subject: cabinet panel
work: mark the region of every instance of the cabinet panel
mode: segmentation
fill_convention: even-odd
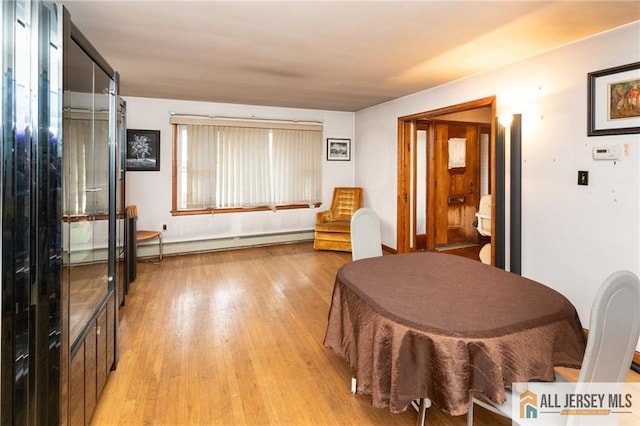
[[[70,396],[70,412],[71,420],[69,424],[73,426],[89,424],[91,417],[106,383],[109,372],[114,360],[115,334],[114,293],[111,293],[110,297],[91,326],[87,331],[82,343],[71,361]]]
[[[60,105],[64,95],[62,89],[62,60],[61,7],[51,2],[16,0],[0,2],[0,116],[0,204],[2,212],[0,250],[0,425],[37,425],[61,418],[60,401],[61,338],[60,293],[61,220],[58,207],[61,200],[61,140]]]
[[[106,382],[107,374],[107,318],[106,311],[104,308],[97,319],[96,338],[96,397],[99,398]]]
[[[84,342],[85,356],[85,414],[88,424],[88,421],[95,408],[97,395],[96,390],[96,326],[91,326]]]
[[[114,297],[110,297],[108,301],[106,310],[107,314],[107,330],[106,328],[107,340],[106,361],[107,375],[111,369],[115,369],[115,338],[117,323],[116,325],[115,310],[115,306]]]
[[[71,22],[69,14],[65,9],[63,78],[65,95],[60,113],[65,140],[62,149],[64,172],[62,179],[64,200],[58,207],[62,214],[65,291],[61,296],[64,322],[62,329],[63,351],[79,351],[73,367],[70,360],[61,366],[61,377],[74,375],[74,418],[70,414],[62,424],[82,425],[89,423],[107,379],[111,367],[115,361],[115,321],[117,317],[114,294],[123,294],[113,287],[119,285],[116,265],[118,242],[116,232],[118,171],[116,164],[120,143],[116,135],[116,101],[118,94],[117,74]],[[64,387],[60,401],[63,411],[69,410],[71,395],[66,399]],[[124,197],[124,187],[119,193]],[[71,393],[71,383],[66,390]]]
[[[70,426],[79,426],[84,425],[85,405],[84,398],[85,392],[85,377],[84,373],[85,369],[85,356],[84,344],[82,344],[77,352],[72,358],[70,364],[70,395],[69,399],[70,409]]]

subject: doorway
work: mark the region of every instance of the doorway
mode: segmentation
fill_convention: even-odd
[[[463,245],[490,242],[491,238],[479,236],[473,225],[481,194],[494,194],[494,171],[493,162],[495,146],[495,96],[399,118],[398,149],[398,253],[422,250],[431,251],[454,244]],[[461,163],[448,164],[451,143],[458,145],[466,155],[462,154]]]

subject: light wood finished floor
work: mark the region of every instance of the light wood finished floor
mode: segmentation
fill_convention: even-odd
[[[322,346],[335,274],[339,267],[350,260],[350,253],[313,250],[311,243],[294,244],[182,256],[167,257],[158,264],[138,263],[138,275],[120,312],[118,368],[111,375],[92,419],[94,425],[414,425],[417,413],[410,409],[401,414],[392,414],[386,409],[372,408],[370,396],[349,394],[351,373],[345,361]],[[427,425],[465,425],[465,416],[449,417],[433,406],[428,410]],[[476,425],[511,425],[510,421],[476,408]]]

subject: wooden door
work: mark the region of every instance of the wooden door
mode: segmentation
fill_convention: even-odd
[[[478,235],[473,225],[478,204],[478,187],[479,183],[478,168],[478,129],[477,125],[438,123],[435,126],[435,206],[436,210],[435,225],[435,245],[439,246],[457,243],[477,243]],[[464,167],[449,167],[449,143],[452,138],[466,139]]]
[[[415,128],[418,121],[425,121],[443,123],[439,118],[456,113],[478,113],[484,117],[487,109],[486,115],[488,120],[471,120],[475,122],[486,122],[490,129],[489,154],[489,162],[486,166],[489,177],[490,192],[495,193],[493,186],[495,181],[495,166],[494,162],[495,138],[496,96],[492,96],[472,101],[428,111],[421,112],[398,118],[398,128],[397,209],[397,253],[405,253],[415,250],[413,229],[411,225],[415,219],[415,214],[412,208],[412,197],[414,197],[412,182],[414,177],[412,166],[412,144],[415,137]],[[427,223],[426,250],[432,250],[436,249],[436,219],[435,162],[434,131],[430,130],[428,139],[427,178]],[[493,199],[494,208],[500,208],[499,204]]]

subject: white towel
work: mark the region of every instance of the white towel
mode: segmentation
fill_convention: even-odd
[[[448,167],[449,169],[462,167],[466,167],[466,138],[450,138],[448,141],[448,150],[449,154],[448,163]]]

